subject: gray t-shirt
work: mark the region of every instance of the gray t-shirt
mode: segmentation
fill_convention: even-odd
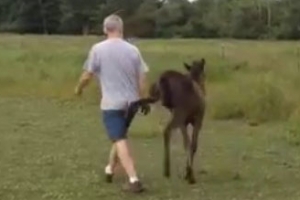
[[[139,99],[139,77],[141,73],[144,73],[149,71],[148,67],[142,57],[138,48],[122,39],[107,39],[105,41],[95,44],[90,51],[87,59],[84,65],[84,70],[94,74],[97,78],[98,82],[101,86],[101,91],[102,95],[101,106],[100,106],[102,110],[122,110],[126,108],[130,102],[135,101]]]

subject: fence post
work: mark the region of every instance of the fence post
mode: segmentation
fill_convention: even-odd
[[[297,54],[296,52],[297,60],[297,67],[299,72],[300,70],[300,46],[298,46],[297,49]]]
[[[226,55],[225,54],[225,45],[223,44],[221,44],[221,58],[224,59],[225,59]]]

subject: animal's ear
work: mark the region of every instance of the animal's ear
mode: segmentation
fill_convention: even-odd
[[[202,65],[204,66],[206,63],[206,61],[203,57],[201,60]]]
[[[205,65],[206,63],[206,61],[203,57],[201,60],[201,63],[200,67],[202,72],[204,72]]]
[[[188,72],[189,71],[191,70],[191,66],[186,63],[184,63],[184,66]]]

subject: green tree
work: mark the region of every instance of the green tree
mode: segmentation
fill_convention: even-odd
[[[97,23],[97,16],[99,16],[98,12],[102,11],[100,10],[101,6],[105,3],[105,0],[63,0],[61,8],[63,13],[63,16],[61,20],[61,31],[66,33],[73,32],[71,33],[82,34],[89,34],[92,29]]]
[[[157,27],[156,28],[157,36],[162,37],[169,37],[182,36],[184,35],[186,30],[185,27],[189,20],[192,15],[192,7],[190,3],[188,1],[184,0],[170,0],[165,2],[157,12],[156,19],[156,23]]]
[[[135,14],[128,18],[126,21],[125,35],[130,37],[131,36],[146,37],[150,38],[156,36],[156,17],[158,9],[162,6],[162,2],[157,0],[144,0],[144,1],[139,7]]]
[[[49,34],[54,33],[77,34],[91,34],[98,33],[101,29],[101,25],[104,18],[108,15],[116,12],[123,17],[126,26],[125,31],[126,36],[151,37],[222,37],[245,38],[265,38],[296,39],[300,38],[299,28],[300,14],[300,0],[197,0],[193,1],[183,0],[29,0],[0,0],[0,31],[24,32]]]
[[[283,38],[288,39],[300,39],[300,2],[297,0],[287,0],[285,12],[280,26],[281,30],[281,34],[279,35]]]

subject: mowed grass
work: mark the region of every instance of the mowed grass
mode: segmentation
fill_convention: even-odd
[[[292,42],[261,42],[218,40],[158,40],[136,41],[151,69],[150,80],[154,80],[160,72],[166,69],[183,70],[181,63],[197,58],[205,57],[207,61],[208,112],[199,142],[200,147],[196,160],[195,169],[198,182],[195,186],[187,185],[183,180],[185,160],[180,134],[175,133],[172,144],[172,178],[168,180],[162,177],[162,167],[163,151],[161,131],[167,115],[164,110],[156,109],[147,117],[138,116],[130,130],[130,134],[139,172],[148,190],[145,194],[135,196],[122,192],[121,187],[126,179],[121,169],[114,185],[104,184],[102,173],[105,166],[110,145],[103,128],[98,104],[99,98],[95,83],[88,89],[81,99],[73,98],[73,88],[81,71],[84,60],[91,45],[99,39],[95,37],[29,36],[0,35],[0,200],[20,199],[24,200],[57,199],[75,200],[154,199],[173,199],[242,200],[259,199],[263,200],[300,199],[299,185],[300,181],[299,129],[299,77],[297,49],[300,43]],[[248,126],[254,122],[257,126]]]

